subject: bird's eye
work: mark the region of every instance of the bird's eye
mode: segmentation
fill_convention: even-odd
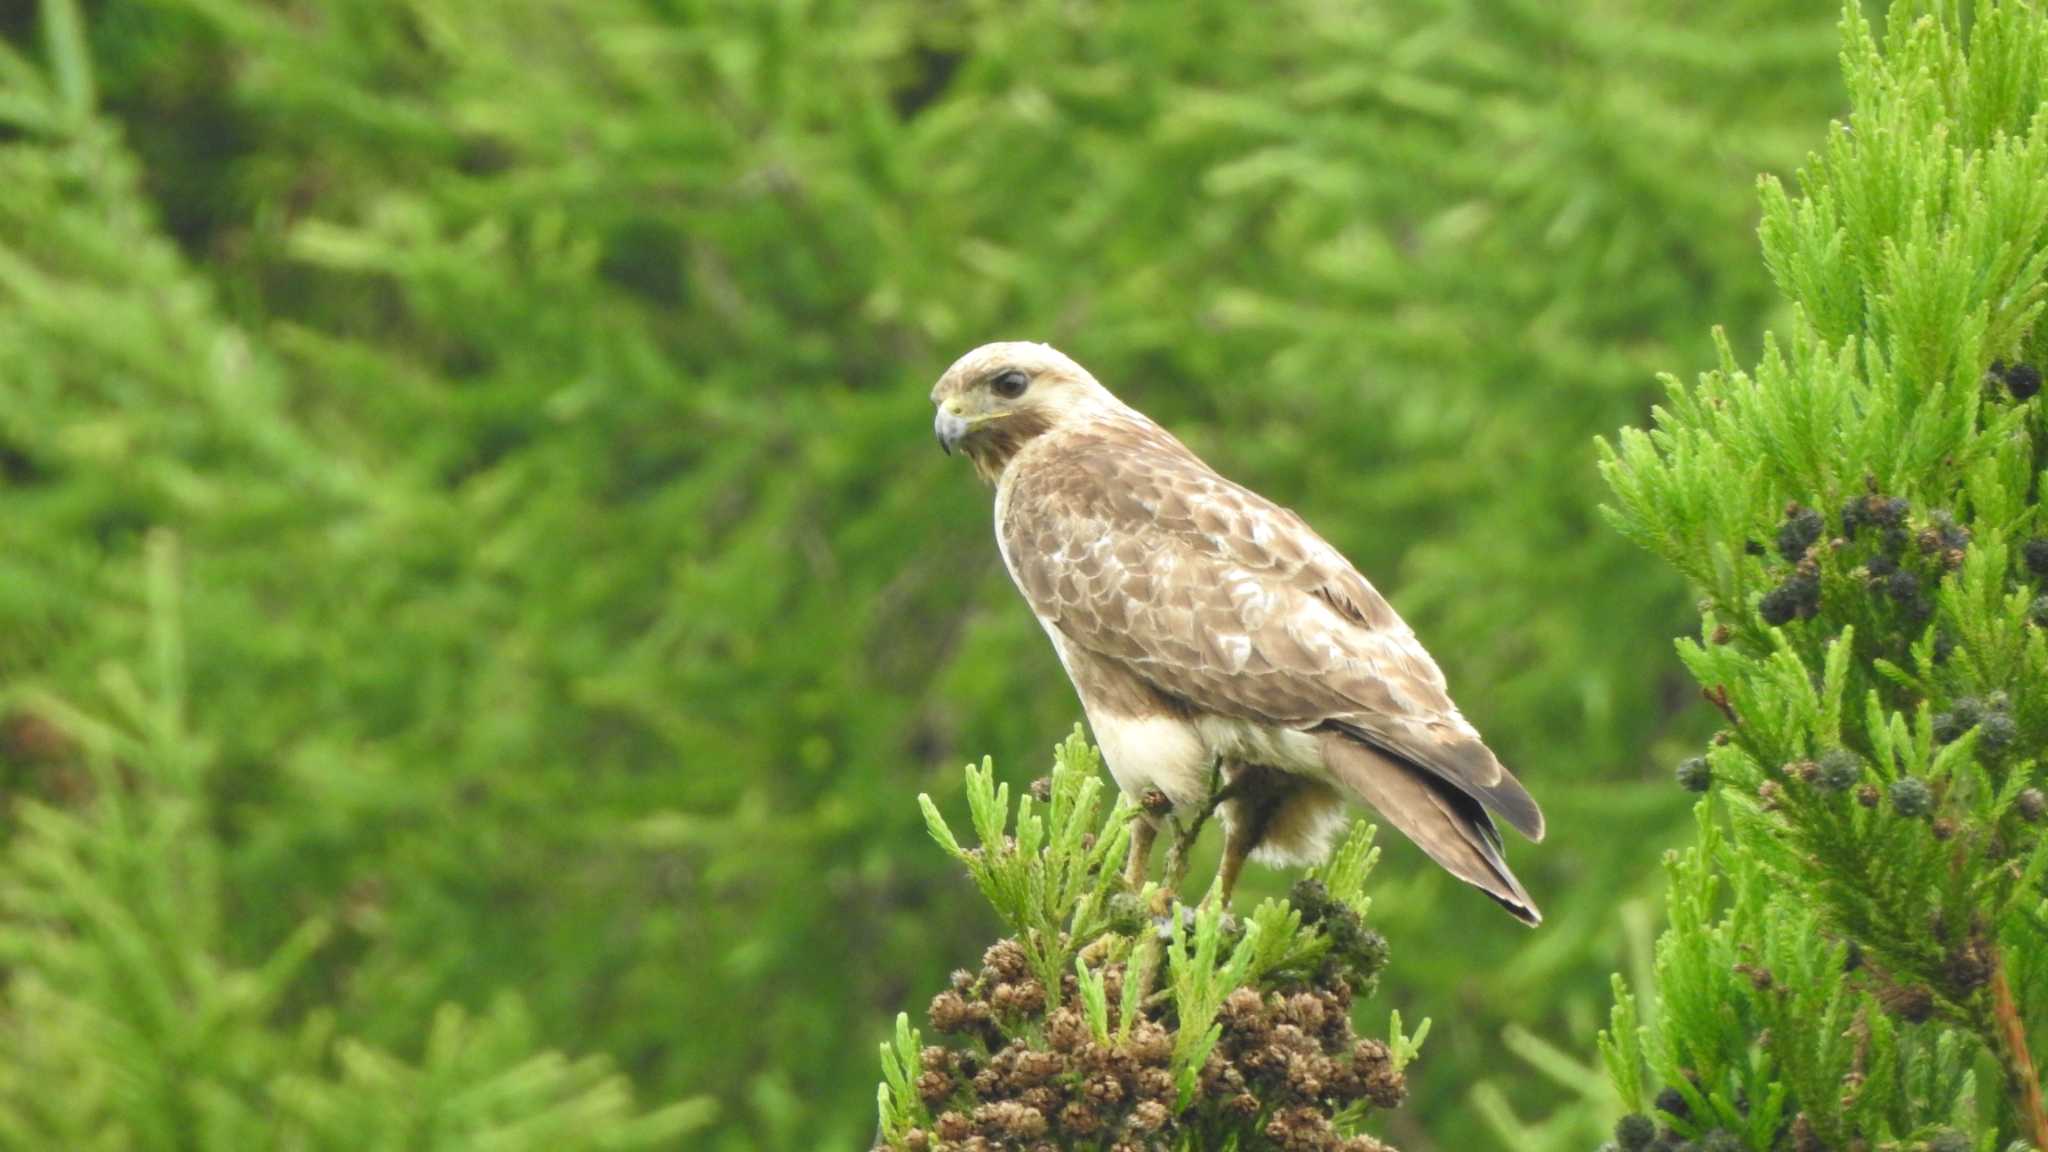
[[[991,389],[998,396],[1005,399],[1015,399],[1024,393],[1030,382],[1029,376],[1020,369],[1009,369],[995,376],[991,382]]]

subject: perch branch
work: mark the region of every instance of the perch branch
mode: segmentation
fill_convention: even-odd
[[[2044,1103],[2041,1081],[2028,1046],[2025,1020],[2020,1014],[2008,978],[2002,949],[1994,948],[1990,980],[1999,1056],[2016,1097],[2015,1104],[2028,1131],[2028,1138],[2037,1148],[2048,1149],[2048,1103]]]
[[[1185,825],[1176,817],[1172,818],[1174,835],[1168,849],[1165,870],[1165,887],[1177,896],[1189,865],[1189,855],[1206,823],[1219,806],[1233,795],[1235,784],[1224,786],[1222,780],[1222,758],[1212,759],[1206,801]]]

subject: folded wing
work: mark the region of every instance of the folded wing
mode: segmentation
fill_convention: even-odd
[[[1450,699],[1441,671],[1383,597],[1342,556],[1293,513],[1219,476],[1163,430],[1148,426],[1093,432],[1011,478],[999,527],[1006,563],[1034,610],[1078,646],[1124,663],[1155,687],[1203,712],[1336,734],[1405,773],[1375,787],[1369,760],[1341,781],[1379,808],[1371,792],[1421,821],[1435,810],[1455,828],[1484,830],[1435,837],[1461,865],[1436,857],[1457,874],[1490,872],[1482,842],[1493,832],[1488,810],[1534,840],[1543,836],[1543,816],[1535,801],[1490,752]],[[1495,897],[1528,903],[1509,875]]]

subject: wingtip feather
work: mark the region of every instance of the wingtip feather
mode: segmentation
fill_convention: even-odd
[[[1504,773],[1504,783],[1481,797],[1493,811],[1525,838],[1536,843],[1542,842],[1546,834],[1546,819],[1540,807],[1531,795],[1511,776]]]
[[[1364,744],[1334,732],[1325,738],[1325,762],[1336,781],[1366,803],[1447,871],[1483,892],[1523,923],[1533,927],[1541,923],[1541,914],[1502,856],[1498,834],[1481,800],[1429,773],[1421,771]],[[1539,811],[1535,827],[1541,828]]]

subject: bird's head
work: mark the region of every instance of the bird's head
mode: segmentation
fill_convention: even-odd
[[[1034,439],[1050,431],[1092,421],[1127,411],[1088,371],[1050,345],[1030,342],[998,342],[980,346],[957,360],[936,383],[930,396],[937,409],[934,426],[941,447],[949,453],[959,451],[968,456],[984,479],[994,483],[1009,460]]]

